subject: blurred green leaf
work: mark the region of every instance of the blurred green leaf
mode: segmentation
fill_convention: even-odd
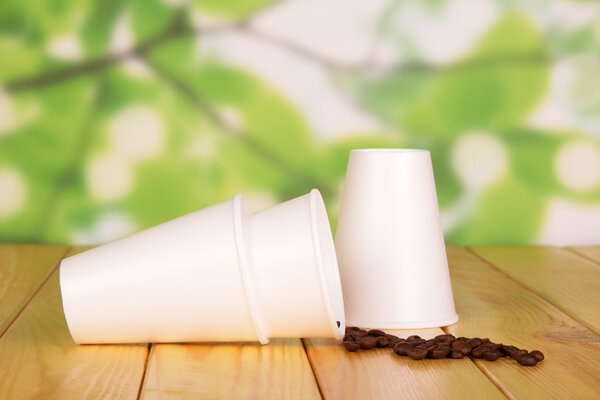
[[[231,0],[227,1],[213,0],[194,0],[194,6],[201,11],[223,17],[236,18],[244,17],[261,8],[269,4],[278,2],[275,0]]]
[[[29,47],[17,39],[7,38],[0,37],[0,52],[2,59],[0,70],[0,82],[4,83],[14,79],[32,74],[40,68],[41,59],[36,49]]]
[[[202,208],[222,200],[219,189],[219,180],[220,169],[218,165],[199,165],[190,160],[178,159],[160,158],[141,163],[136,169],[136,179],[135,188],[125,203],[127,212],[138,222],[140,228],[149,227]]]
[[[17,98],[29,99],[36,115],[35,119],[0,139],[0,159],[8,161],[30,175],[44,180],[53,181],[65,170],[74,156],[77,148],[78,139],[83,132],[85,119],[89,114],[96,88],[92,81],[88,79],[71,80],[63,85],[49,87],[38,91],[35,96],[29,93],[25,93]]]
[[[231,130],[216,127],[228,139],[223,142],[222,149],[232,165],[244,174],[246,180],[259,188],[272,189],[281,193],[295,193],[311,185],[309,181],[313,180],[310,176],[306,176],[303,183],[297,183],[303,179],[304,172],[313,152],[312,136],[302,116],[288,101],[250,74],[212,61],[198,61],[190,50],[193,46],[193,39],[187,38],[173,41],[152,51],[151,59],[194,93],[189,101],[194,102],[199,99],[204,104],[196,109],[201,113],[216,114],[218,119],[231,127]]]
[[[97,57],[107,52],[110,42],[113,30],[118,17],[119,17],[125,8],[126,3],[121,0],[105,0],[101,2],[94,2],[91,7],[90,11],[87,15],[80,32],[81,41],[86,54],[90,58]]]
[[[546,59],[539,32],[527,18],[517,14],[508,14],[499,20],[482,39],[470,57],[452,67],[441,71],[437,77],[421,94],[411,107],[404,112],[402,120],[404,125],[409,132],[428,133],[438,136],[452,136],[469,129],[482,128],[490,128],[497,129],[518,124],[533,108],[539,102],[547,87],[549,63]]]
[[[572,132],[543,132],[525,128],[508,130],[501,135],[509,148],[511,160],[511,168],[515,176],[521,183],[542,196],[559,196],[581,202],[597,203],[600,198],[600,185],[595,189],[580,192],[574,191],[564,186],[557,177],[555,168],[557,155],[562,147],[573,141],[587,139],[583,136]]]
[[[488,189],[478,200],[476,208],[466,222],[446,235],[446,242],[464,245],[469,244],[497,244],[530,243],[536,239],[545,211],[545,200],[543,196],[533,191],[526,185],[509,176]]]
[[[0,168],[6,167],[15,169],[25,182],[25,190],[26,200],[21,209],[13,215],[0,218],[0,241],[5,242],[30,242],[39,240],[38,231],[40,224],[44,217],[45,205],[44,200],[48,198],[52,190],[52,183],[31,174],[17,166],[7,163],[0,157]]]
[[[138,43],[165,31],[172,23],[177,10],[175,7],[171,6],[160,0],[132,0],[130,4],[130,10],[132,30],[137,43]]]

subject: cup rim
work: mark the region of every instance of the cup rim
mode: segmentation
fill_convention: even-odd
[[[246,249],[244,233],[244,220],[247,220],[251,215],[244,197],[240,194],[236,194],[233,199],[234,234],[235,238],[238,257],[238,261],[241,277],[249,311],[256,332],[257,338],[261,344],[269,344],[269,338],[260,307],[258,303],[257,295],[250,274],[248,257],[246,253]]]
[[[336,339],[340,340],[343,338],[345,330],[345,317],[343,297],[341,282],[333,238],[325,206],[320,192],[316,189],[312,189],[309,194],[310,202],[310,215],[313,244],[316,256],[316,265],[320,283],[323,303],[330,323],[330,327]],[[334,295],[331,290],[331,287],[336,287],[340,297],[338,305],[333,304],[334,300]],[[319,224],[319,218],[323,218],[323,215],[326,220]],[[323,230],[326,227],[330,229],[328,233]],[[341,312],[341,317],[335,314]],[[326,270],[334,274],[327,274]],[[336,322],[340,323],[339,328]],[[318,212],[320,207],[321,214]],[[329,255],[326,257],[326,251]],[[338,308],[337,312],[334,307]]]

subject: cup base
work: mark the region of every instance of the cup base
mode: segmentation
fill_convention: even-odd
[[[447,319],[430,321],[420,321],[398,322],[392,322],[388,321],[384,322],[380,321],[362,321],[346,320],[346,326],[357,326],[362,328],[383,329],[420,329],[441,327],[451,325],[457,322],[459,318],[457,314],[451,318]]]

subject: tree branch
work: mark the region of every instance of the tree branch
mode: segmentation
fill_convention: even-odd
[[[176,18],[171,26],[164,31],[149,39],[140,43],[127,51],[115,54],[110,54],[57,70],[48,72],[37,76],[22,78],[8,83],[4,85],[4,89],[9,92],[16,92],[58,84],[64,81],[81,76],[95,73],[111,66],[123,60],[136,55],[137,53],[149,50],[169,40],[187,35],[195,34],[194,30],[186,27]]]
[[[145,62],[153,71],[156,75],[167,83],[185,98],[197,107],[205,116],[210,122],[228,136],[239,141],[254,153],[266,160],[295,179],[312,188],[317,187],[325,194],[332,194],[335,190],[326,183],[315,177],[306,173],[301,169],[296,168],[262,143],[254,138],[251,133],[242,131],[231,125],[216,111],[204,97],[155,62],[144,53],[140,54]]]

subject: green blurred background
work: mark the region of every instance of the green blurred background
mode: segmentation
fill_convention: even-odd
[[[600,243],[600,3],[595,1],[425,0],[417,1],[245,0],[223,1],[129,0],[3,0],[0,4],[0,241],[15,241],[81,244],[106,242],[242,193],[254,211],[305,193],[315,186],[323,192],[334,229],[349,149],[366,147],[405,147],[431,150],[446,240],[455,243]]]

